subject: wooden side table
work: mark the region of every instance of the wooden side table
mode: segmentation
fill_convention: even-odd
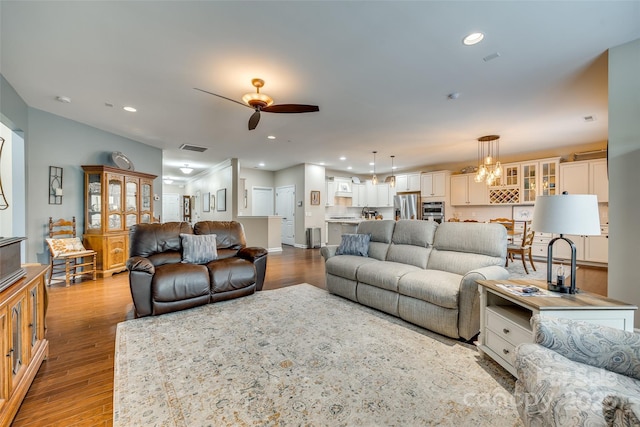
[[[480,286],[480,333],[478,347],[481,353],[489,356],[509,371],[512,375],[517,376],[514,366],[514,350],[517,344],[534,342],[533,332],[529,321],[533,315],[559,317],[585,321],[629,331],[633,331],[636,306],[586,292],[575,294],[563,294],[559,297],[549,296],[518,296],[497,285],[535,286],[546,290],[546,283],[542,281],[513,279],[514,280],[490,280],[477,282]]]

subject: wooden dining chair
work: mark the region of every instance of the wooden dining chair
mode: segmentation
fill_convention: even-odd
[[[54,273],[64,273],[66,286],[69,286],[72,278],[75,282],[76,277],[84,275],[91,274],[93,280],[96,280],[96,259],[97,253],[92,250],[87,250],[83,245],[81,240],[76,235],[76,221],[74,216],[72,220],[59,219],[54,222],[51,216],[49,219],[49,238],[46,239],[50,252],[50,266],[48,282],[50,285]]]
[[[537,271],[532,258],[532,247],[535,233],[525,222],[523,233],[523,238],[520,245],[514,244],[507,244],[507,256],[505,266],[508,266],[509,260],[514,261],[514,255],[520,255],[526,275],[529,274],[524,256],[528,256],[529,261],[534,271]]]
[[[498,223],[502,225],[506,228],[508,237],[510,243],[514,242],[513,236],[514,238],[515,224],[515,220],[507,218],[495,218],[488,221],[491,223]]]

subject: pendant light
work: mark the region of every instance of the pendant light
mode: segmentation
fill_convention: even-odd
[[[478,138],[478,170],[474,179],[475,182],[486,182],[487,185],[491,186],[495,184],[497,179],[502,176],[502,168],[499,159],[499,135],[489,135]]]
[[[376,185],[378,184],[378,180],[377,176],[375,172],[375,165],[376,155],[377,151],[373,151],[373,172],[372,181],[372,185]]]
[[[193,170],[193,168],[191,168],[187,165],[189,164],[185,164],[185,166],[180,168],[181,171],[185,174],[190,174]]]
[[[390,188],[394,188],[396,185],[396,178],[394,174],[394,155],[390,155],[392,164],[391,171],[391,177],[389,183]]]

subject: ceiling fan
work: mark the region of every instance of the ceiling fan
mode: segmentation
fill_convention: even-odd
[[[254,109],[254,113],[251,116],[248,122],[248,130],[254,130],[260,121],[260,112],[279,113],[300,113],[315,112],[319,111],[319,107],[314,105],[294,104],[283,104],[273,105],[273,99],[266,94],[260,93],[260,88],[264,87],[264,80],[256,78],[252,80],[252,84],[256,89],[256,93],[249,93],[244,95],[241,102],[227,97],[198,88],[193,89],[225,99],[246,107]]]

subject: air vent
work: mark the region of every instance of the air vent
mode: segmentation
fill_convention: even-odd
[[[483,61],[487,62],[497,58],[501,56],[502,55],[498,52],[494,52],[496,53],[493,53],[484,57],[483,60]]]
[[[584,116],[583,119],[586,122],[592,122],[596,120],[595,116],[591,115],[587,115],[589,116]]]
[[[192,151],[199,152],[203,152],[207,150],[209,148],[194,145],[186,144],[182,144],[179,148],[182,150]]]

